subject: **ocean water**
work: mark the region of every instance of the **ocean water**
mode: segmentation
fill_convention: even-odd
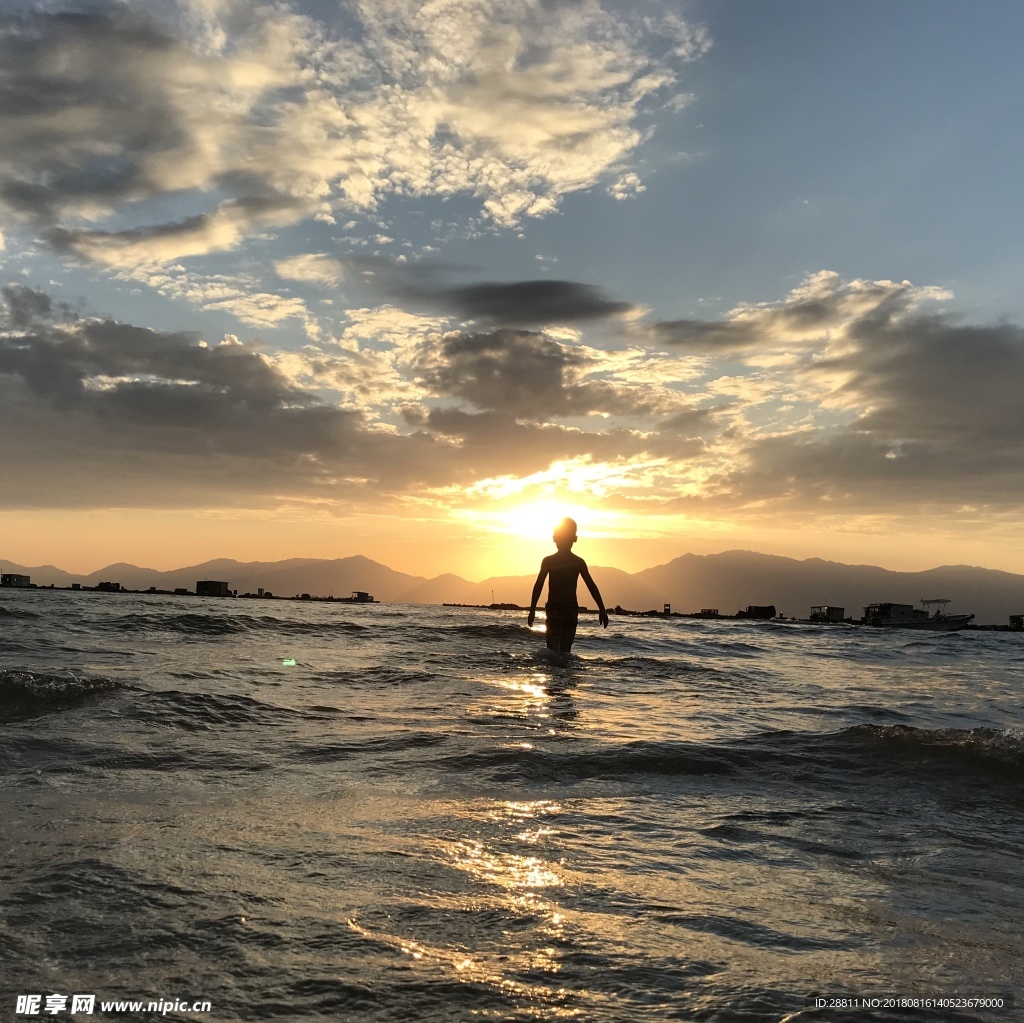
[[[607,631],[585,616],[573,658],[552,663],[522,613],[403,605],[352,605],[1,590],[0,604],[0,1019],[15,1019],[17,995],[95,994],[94,1019],[154,1019],[145,1011],[99,1007],[102,1000],[187,1002],[164,1019],[406,1021],[519,1020],[641,1021],[1020,1020],[1024,906],[1024,746],[1021,729],[1024,639],[1009,633],[913,634],[810,625],[615,618]],[[955,998],[1003,998],[1003,1008],[941,1003]],[[843,1010],[830,999],[879,999]],[[192,1000],[209,1000],[211,1012],[191,1012]],[[933,999],[925,1009],[890,1000]]]

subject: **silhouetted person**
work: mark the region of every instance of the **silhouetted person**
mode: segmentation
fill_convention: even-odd
[[[549,578],[548,600],[545,606],[547,647],[552,650],[568,654],[575,638],[579,613],[576,592],[578,577],[582,577],[598,606],[600,623],[606,628],[610,622],[599,591],[583,559],[572,553],[571,549],[577,538],[577,523],[567,517],[555,529],[553,539],[557,547],[557,552],[544,558],[533,590],[527,624],[532,627],[545,578]]]

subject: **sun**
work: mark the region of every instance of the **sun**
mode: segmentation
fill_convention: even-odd
[[[617,513],[578,503],[549,499],[535,499],[485,511],[476,511],[473,515],[480,525],[487,525],[492,531],[534,542],[550,542],[553,531],[560,521],[567,517],[575,520],[581,533],[591,537],[614,530],[617,520],[622,517]]]

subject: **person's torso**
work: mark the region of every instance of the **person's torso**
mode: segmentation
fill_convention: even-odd
[[[570,552],[565,555],[558,554],[551,556],[549,563],[549,602],[559,604],[575,604],[578,579],[581,571],[585,564],[582,559]]]

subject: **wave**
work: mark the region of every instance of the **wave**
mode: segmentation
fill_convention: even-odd
[[[732,773],[733,767],[728,758],[706,746],[682,743],[640,741],[603,747],[589,746],[585,752],[567,752],[513,747],[442,757],[439,762],[451,772],[472,777],[488,771],[500,781],[523,780],[538,782],[577,781],[589,778],[617,778],[650,775],[726,775]]]
[[[130,688],[126,685],[102,676],[85,676],[68,673],[61,674],[15,669],[0,669],[0,721],[16,720],[64,708],[92,697],[99,696]]]
[[[40,617],[37,613],[18,608],[9,608],[0,606],[0,618],[7,617],[25,619]]]
[[[145,692],[132,706],[130,718],[167,727],[196,732],[251,725],[260,728],[275,727],[302,720],[321,722],[333,722],[340,718],[352,719],[346,711],[330,706],[317,705],[296,709],[240,695],[226,695],[169,689]]]
[[[520,639],[525,636],[533,636],[538,635],[525,625],[525,617],[522,624],[506,623],[445,625],[437,627],[427,626],[415,626],[416,631],[429,633],[431,638],[448,637],[465,637],[483,640],[491,640],[515,638]]]
[[[159,614],[134,613],[124,615],[105,623],[105,627],[126,632],[168,632],[201,636],[219,636],[258,632],[278,632],[289,635],[330,634],[340,632],[367,631],[367,626],[345,621],[317,622],[306,622],[283,619],[271,616],[235,615],[230,616],[197,613]]]
[[[371,738],[351,741],[323,742],[308,744],[293,744],[285,755],[288,760],[309,764],[331,763],[356,758],[364,758],[368,755],[379,757],[396,757],[387,767],[369,766],[365,768],[370,774],[395,769],[408,770],[410,765],[407,759],[394,756],[398,754],[429,750],[449,743],[449,738],[446,734],[421,730],[375,736]]]
[[[247,725],[270,726],[282,723],[285,719],[302,717],[301,712],[244,696],[186,692],[178,690],[150,691],[133,706],[132,718],[192,731],[206,731],[216,728]]]
[[[356,688],[363,690],[375,690],[382,686],[393,687],[407,685],[431,685],[448,676],[413,667],[403,668],[385,664],[370,666],[358,669],[338,668],[312,673],[309,677],[310,681],[316,684],[332,687],[341,686]],[[447,655],[444,660],[444,665],[450,668],[451,656]]]
[[[727,654],[740,657],[754,657],[768,652],[768,648],[763,645],[745,642],[741,640],[719,640],[703,637],[693,642],[692,649],[695,655],[703,654],[709,655]]]
[[[126,632],[174,632],[191,635],[217,636],[235,634],[249,631],[245,623],[237,619],[213,615],[190,613],[160,615],[136,613],[124,615],[100,624],[104,627]]]
[[[636,780],[644,776],[714,776],[747,775],[795,780],[828,773],[852,780],[857,776],[904,779],[913,774],[945,780],[986,776],[1007,780],[1024,780],[1024,740],[1019,733],[985,728],[961,729],[923,729],[901,724],[882,725],[864,724],[829,733],[774,731],[724,743],[709,742],[641,741],[600,745],[589,743],[579,751],[506,747],[440,758],[438,762],[449,771],[471,777],[482,772],[503,781],[576,781],[591,778]]]
[[[309,635],[313,634],[328,635],[336,633],[361,632],[372,631],[372,627],[346,621],[316,622],[307,622],[289,621],[266,616],[256,619],[251,619],[251,628],[262,630],[269,629],[291,635]]]
[[[961,771],[980,771],[1010,778],[1024,778],[1024,737],[1020,732],[981,727],[965,729],[958,728],[928,729],[901,724],[883,725],[863,725],[851,726],[839,735],[857,752],[866,754],[872,758],[884,758],[889,765],[910,765],[942,771],[955,768]]]

